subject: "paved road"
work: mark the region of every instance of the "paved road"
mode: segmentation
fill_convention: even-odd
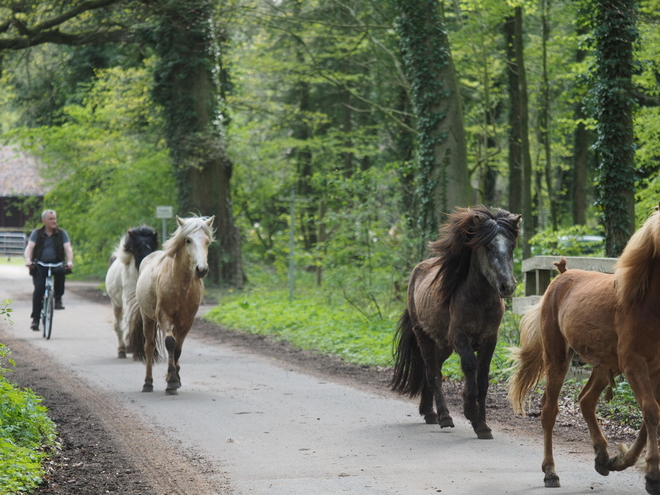
[[[181,360],[183,386],[178,396],[165,396],[165,364],[155,365],[155,393],[141,393],[144,371],[143,364],[116,358],[110,306],[83,301],[70,292],[65,295],[66,311],[56,311],[52,339],[47,342],[29,328],[31,282],[24,267],[1,265],[0,270],[0,299],[12,298],[14,324],[8,332],[43,350],[71,371],[72,376],[105,392],[125,408],[127,416],[136,415],[166,438],[174,450],[181,449],[205,459],[211,471],[228,480],[235,494],[427,494],[644,494],[642,473],[634,469],[602,477],[595,472],[589,445],[582,445],[556,451],[557,467],[564,487],[557,489],[544,489],[541,476],[541,439],[519,437],[494,428],[495,440],[477,440],[466,420],[455,411],[456,428],[449,430],[422,424],[411,401],[372,394],[282,368],[275,361],[196,341],[193,333],[185,343]]]

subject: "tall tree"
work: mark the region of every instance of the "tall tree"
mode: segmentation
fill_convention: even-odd
[[[209,250],[210,271],[213,281],[234,285],[242,285],[239,238],[234,224],[230,188],[232,164],[226,155],[223,122],[224,118],[220,98],[222,91],[217,68],[222,67],[220,40],[216,36],[223,32],[214,22],[215,1],[210,0],[182,0],[175,2],[160,2],[156,7],[158,14],[153,34],[154,45],[159,59],[155,72],[155,97],[164,108],[166,134],[177,181],[179,196],[179,210],[183,215],[192,212],[215,217],[218,246]]]
[[[534,233],[534,221],[532,211],[532,198],[531,194],[532,174],[529,134],[529,116],[526,74],[524,59],[523,20],[522,7],[518,6],[514,8],[513,16],[507,18],[504,25],[508,58],[507,62],[509,77],[510,113],[509,159],[510,167],[510,205],[511,211],[522,213],[524,224],[522,242],[523,256],[529,257],[531,253],[529,242]]]
[[[622,252],[634,229],[634,190],[636,174],[634,161],[633,124],[633,93],[632,76],[634,71],[633,44],[638,40],[637,19],[637,2],[632,0],[595,0],[596,11],[595,16],[594,35],[596,42],[595,100],[597,124],[595,147],[599,161],[598,168],[599,203],[602,208],[606,235],[606,256],[617,256]]]
[[[435,213],[446,214],[456,206],[466,206],[472,202],[472,193],[467,164],[467,154],[461,102],[456,75],[442,13],[436,0],[395,0],[399,13],[398,24],[402,56],[410,83],[412,100],[417,118],[418,138],[417,160],[418,164],[416,176],[420,218],[419,222],[423,238],[427,240],[435,236],[438,220]]]

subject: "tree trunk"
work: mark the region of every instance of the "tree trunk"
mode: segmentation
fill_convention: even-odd
[[[437,224],[436,211],[442,216],[448,213],[456,206],[468,206],[472,201],[472,192],[467,164],[467,152],[460,95],[448,39],[443,20],[436,0],[396,0],[399,15],[398,24],[401,51],[405,69],[411,86],[411,96],[417,120],[418,139],[416,180],[420,228],[424,241],[437,236]]]
[[[213,71],[220,63],[213,54],[219,53],[215,37],[218,31],[212,19],[213,3],[205,0],[183,0],[177,3],[163,3],[159,23],[154,32],[155,48],[160,60],[155,69],[155,97],[164,107],[167,141],[177,180],[179,209],[181,215],[197,214],[215,217],[217,244],[210,245],[209,254],[210,277],[213,282],[241,286],[243,281],[239,236],[234,223],[230,190],[232,165],[226,156],[220,103],[218,96],[221,92],[220,83]]]
[[[534,221],[532,211],[532,198],[531,194],[532,174],[531,159],[529,143],[529,126],[527,89],[524,59],[522,7],[515,7],[513,18],[508,18],[505,23],[505,32],[508,38],[507,43],[507,52],[514,57],[509,59],[510,85],[517,83],[516,87],[509,90],[511,99],[511,111],[514,115],[509,118],[512,125],[510,137],[510,150],[513,145],[514,158],[510,160],[510,168],[513,174],[514,184],[510,184],[510,193],[514,195],[514,199],[518,201],[517,193],[520,199],[519,210],[514,208],[511,212],[521,212],[523,217],[523,235],[521,244],[523,249],[523,256],[527,259],[531,254],[529,240],[534,234]],[[520,184],[520,192],[512,190],[516,183]]]
[[[589,159],[591,155],[590,149],[592,138],[592,132],[587,129],[584,123],[587,116],[584,110],[582,101],[578,101],[575,105],[574,118],[578,123],[574,133],[574,142],[573,163],[572,180],[570,185],[570,189],[572,201],[572,209],[573,223],[577,225],[582,225],[586,224],[587,196],[587,174]],[[587,51],[579,48],[576,53],[576,62],[583,62],[587,55]],[[586,34],[587,30],[584,26],[578,29],[578,35]]]
[[[555,197],[555,190],[552,179],[553,175],[551,149],[550,122],[550,97],[549,82],[547,62],[547,46],[549,38],[549,21],[548,16],[549,4],[549,0],[542,0],[542,84],[540,93],[539,126],[539,141],[543,148],[545,159],[545,184],[548,196],[550,215],[550,221],[553,231],[556,231],[558,227],[557,208]],[[541,190],[538,191],[539,201],[539,208],[542,208],[542,201]]]
[[[596,0],[597,7],[595,28],[597,77],[596,97],[597,137],[595,146],[599,161],[599,202],[603,210],[606,235],[606,256],[619,256],[634,230],[634,198],[635,176],[633,130],[633,96],[632,75],[634,70],[633,59],[633,45],[637,40],[637,3],[630,0]]]
[[[508,207],[511,212],[518,213],[522,212],[522,171],[521,130],[519,102],[519,93],[520,89],[519,78],[520,69],[516,55],[515,44],[515,16],[505,18],[504,29],[506,48],[506,54],[508,81],[508,93],[510,105],[509,120],[508,158],[509,168],[509,198]]]

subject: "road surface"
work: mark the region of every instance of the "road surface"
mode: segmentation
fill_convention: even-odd
[[[603,477],[595,473],[590,445],[559,446],[554,453],[563,488],[546,490],[543,486],[541,439],[493,428],[494,440],[478,440],[466,419],[454,410],[455,429],[422,424],[413,402],[390,395],[376,394],[291,370],[275,360],[196,340],[193,331],[185,343],[181,359],[182,388],[177,396],[165,396],[165,364],[155,365],[154,393],[141,393],[145,365],[117,358],[110,305],[89,302],[68,291],[64,298],[66,310],[55,312],[52,338],[48,341],[29,329],[31,282],[25,267],[0,265],[0,298],[12,299],[14,326],[3,325],[6,333],[39,349],[70,372],[72,379],[87,385],[128,419],[138,417],[141,425],[163,440],[170,456],[200,459],[206,467],[208,493],[258,494],[401,494],[405,495],[452,494],[644,494],[643,475],[637,468]]]

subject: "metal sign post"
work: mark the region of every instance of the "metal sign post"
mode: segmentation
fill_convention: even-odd
[[[166,223],[167,219],[172,218],[173,214],[173,206],[156,206],[156,218],[162,219],[162,239],[161,244],[165,242],[167,230],[166,229]]]

